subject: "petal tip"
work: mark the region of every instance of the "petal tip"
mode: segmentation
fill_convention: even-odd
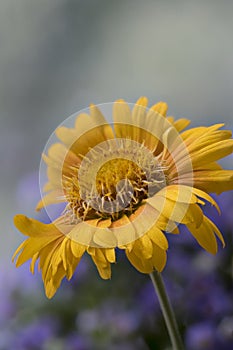
[[[19,230],[21,226],[23,222],[24,222],[28,220],[26,216],[22,214],[18,214],[14,216],[14,224]]]

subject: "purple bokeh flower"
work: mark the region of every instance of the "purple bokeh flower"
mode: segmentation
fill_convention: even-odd
[[[215,328],[211,323],[205,322],[207,323],[202,323],[196,324],[190,327],[187,332],[186,335],[185,341],[187,349],[192,350],[212,350],[216,349],[215,346],[216,341],[215,338],[216,329]]]
[[[13,318],[14,318],[18,310],[18,301],[15,297],[15,295],[21,295],[19,294],[29,295],[34,294],[32,295],[36,296],[38,288],[40,284],[38,280],[32,276],[28,269],[28,264],[21,269],[17,271],[14,266],[7,266],[7,269],[0,269],[0,322],[0,326],[4,325]]]
[[[114,336],[121,334],[123,337],[136,331],[140,324],[140,315],[137,310],[127,309],[125,304],[118,300],[107,300],[106,302],[94,309],[84,310],[78,314],[76,323],[79,330],[84,334],[89,334],[93,333],[97,331],[102,332],[108,331],[109,335]]]
[[[94,349],[94,345],[91,340],[92,339],[73,333],[69,335],[68,335],[65,342],[65,349],[70,350],[87,350]]]
[[[40,318],[35,321],[28,323],[20,329],[17,330],[12,337],[11,343],[9,348],[13,349],[22,350],[39,350],[43,349],[44,345],[52,338],[53,338],[56,333],[57,327],[57,323],[54,319],[50,318]]]
[[[191,314],[193,319],[206,319],[219,318],[222,314],[226,315],[232,312],[233,310],[232,302],[231,298],[224,289],[220,282],[216,278],[212,276],[201,275],[196,277],[190,281],[187,287],[186,292],[189,297],[185,300],[187,312]]]

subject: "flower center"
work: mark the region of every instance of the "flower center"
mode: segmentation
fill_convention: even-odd
[[[130,216],[147,198],[152,196],[166,185],[166,178],[164,174],[165,167],[160,164],[158,158],[154,156],[152,152],[143,145],[128,139],[111,139],[100,144],[93,148],[84,156],[80,166],[77,170],[77,176],[64,180],[64,188],[68,204],[66,210],[66,214],[71,222],[76,222],[80,220],[88,220],[96,218],[111,218],[112,222],[118,219],[123,215]]]
[[[117,159],[112,159],[103,164],[99,170],[96,177],[96,186],[97,192],[101,195],[107,195],[115,199],[117,195],[117,191],[122,181],[127,179],[132,185],[134,187],[140,183],[145,176],[143,171],[137,164],[130,160],[122,158],[115,158]],[[140,185],[143,186],[142,182]]]

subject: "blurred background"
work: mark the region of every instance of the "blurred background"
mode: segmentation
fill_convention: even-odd
[[[233,129],[233,40],[233,2],[229,0],[176,1],[168,0],[120,0],[116,1],[102,0],[0,0],[0,173],[1,187],[0,206],[1,228],[0,263],[0,350],[92,350],[169,349],[169,341],[156,299],[148,277],[138,274],[120,253],[110,282],[101,281],[88,257],[84,259],[71,283],[64,283],[52,301],[47,301],[44,295],[40,275],[30,276],[27,265],[16,270],[11,261],[12,252],[23,239],[13,225],[13,216],[18,212],[44,220],[45,213],[35,214],[34,208],[39,199],[38,174],[41,153],[51,133],[68,116],[93,103],[109,102],[119,98],[133,103],[141,95],[147,96],[151,104],[164,99],[168,103],[170,113],[176,117],[186,117],[192,119],[192,125],[207,125],[217,122],[225,122],[227,128]],[[209,210],[222,230],[228,246],[215,257],[201,251],[185,231],[173,240],[168,263],[164,274],[171,298],[175,305],[180,327],[188,349],[232,349],[233,337],[232,264],[233,196],[232,192],[219,196],[218,201],[224,211],[220,218]],[[232,168],[232,156],[223,161],[225,167]]]

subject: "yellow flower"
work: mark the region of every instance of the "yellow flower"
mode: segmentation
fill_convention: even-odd
[[[230,131],[219,130],[224,124],[215,125],[208,127],[198,127],[183,131],[189,124],[189,120],[181,119],[175,121],[173,117],[167,117],[167,105],[163,101],[147,109],[147,98],[141,97],[132,109],[124,100],[118,100],[113,105],[113,123],[108,123],[96,105],[91,105],[89,114],[85,113],[78,114],[73,129],[61,125],[56,131],[56,135],[60,141],[53,144],[43,156],[47,169],[48,181],[43,190],[47,193],[38,204],[37,210],[54,203],[67,202],[66,209],[58,219],[49,224],[44,224],[34,219],[30,219],[23,215],[16,215],[15,225],[27,238],[15,252],[13,259],[19,254],[15,266],[19,266],[31,258],[31,270],[33,274],[35,263],[39,259],[39,267],[41,271],[47,297],[51,298],[58,288],[63,278],[71,278],[82,256],[86,252],[90,255],[102,278],[107,279],[111,277],[111,263],[115,263],[115,248],[124,249],[129,260],[141,273],[150,273],[155,269],[161,273],[166,264],[168,244],[165,233],[179,233],[178,224],[185,224],[198,242],[204,249],[213,254],[217,252],[216,236],[224,243],[223,237],[214,223],[203,214],[202,208],[208,201],[219,210],[216,203],[208,193],[220,193],[233,188],[233,170],[223,170],[217,161],[233,152],[233,142]]]

